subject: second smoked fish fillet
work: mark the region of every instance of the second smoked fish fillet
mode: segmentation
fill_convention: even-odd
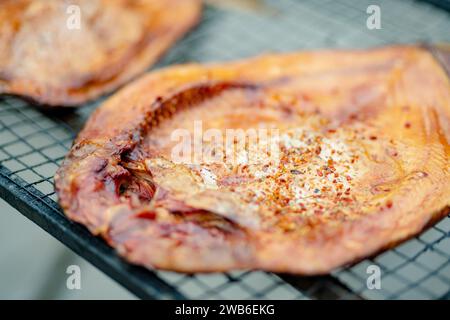
[[[0,92],[22,96],[42,104],[52,106],[78,105],[112,91],[152,65],[162,53],[166,50],[198,21],[201,9],[201,0],[75,0],[70,2],[58,0],[2,0],[0,5]]]

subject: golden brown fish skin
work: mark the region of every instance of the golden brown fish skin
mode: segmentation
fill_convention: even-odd
[[[55,176],[55,183],[61,206],[68,217],[87,226],[92,233],[102,236],[130,262],[149,267],[185,272],[211,272],[238,269],[253,269],[311,275],[328,273],[335,268],[361,259],[393,246],[417,234],[450,212],[450,84],[444,71],[426,50],[412,46],[397,46],[363,51],[325,51],[270,55],[226,64],[175,66],[145,75],[107,100],[91,117]],[[219,207],[222,203],[246,206],[230,198],[220,198],[211,190],[208,195],[196,193],[197,183],[186,175],[183,167],[173,166],[174,173],[153,171],[151,161],[157,159],[147,142],[164,140],[164,131],[160,124],[176,127],[178,113],[195,118],[197,109],[207,123],[209,114],[201,111],[213,105],[211,112],[234,113],[218,104],[221,99],[239,106],[244,105],[238,112],[249,112],[249,116],[242,117],[242,124],[262,116],[265,109],[251,111],[256,102],[272,102],[274,96],[282,99],[295,97],[286,104],[276,102],[271,112],[287,108],[288,112],[280,112],[284,123],[297,118],[288,108],[302,112],[299,118],[312,123],[316,116],[326,122],[313,133],[329,139],[357,134],[350,142],[351,147],[361,145],[364,152],[355,162],[356,179],[345,194],[333,194],[341,206],[337,209],[323,202],[325,210],[319,210],[321,198],[307,205],[306,210],[294,212],[295,205],[284,206],[279,200],[260,202],[259,218],[252,223],[247,219],[252,213],[233,212],[208,206],[215,198]],[[228,183],[219,190],[226,195],[231,194]],[[186,183],[177,190],[176,181]],[[281,216],[272,208],[285,210]],[[303,168],[314,165],[306,162]]]
[[[78,5],[81,11],[80,30],[66,27],[69,18],[73,11],[68,11],[68,4],[64,1],[26,0],[5,0],[0,3],[0,64],[0,93],[21,96],[46,106],[76,106],[110,92],[119,87],[152,65],[178,39],[199,21],[201,10],[201,0],[144,0],[138,1],[116,0],[74,0],[69,5]]]

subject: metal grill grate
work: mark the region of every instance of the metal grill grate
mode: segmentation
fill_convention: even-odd
[[[450,298],[450,219],[446,218],[437,225],[418,237],[394,249],[350,267],[337,270],[331,276],[307,278],[258,272],[239,272],[205,275],[188,275],[166,272],[152,272],[125,263],[101,240],[91,236],[84,228],[67,220],[60,211],[53,188],[53,175],[85,120],[100,101],[95,102],[75,111],[61,111],[57,114],[37,109],[26,102],[12,97],[1,97],[0,102],[0,195],[27,216],[79,254],[142,298],[259,299],[328,298],[335,299],[382,298]],[[364,47],[394,43],[407,43],[423,41],[450,42],[450,14],[426,3],[409,0],[398,1],[346,0],[337,1],[327,0],[314,1],[272,0],[268,1],[240,1],[251,5],[239,7],[225,6],[224,2],[214,1],[214,5],[206,6],[202,23],[166,55],[156,68],[170,64],[197,61],[229,60],[258,54],[262,52],[335,47]],[[371,264],[377,264],[382,269],[382,290],[369,290],[366,286],[366,267]],[[381,7],[382,30],[367,30],[366,25],[366,9],[372,3]]]

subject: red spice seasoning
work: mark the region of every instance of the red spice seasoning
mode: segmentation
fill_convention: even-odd
[[[138,218],[153,220],[156,218],[156,213],[152,211],[144,211],[139,213],[135,216]]]
[[[391,207],[392,209],[393,204],[391,200],[388,200],[386,204],[386,207],[390,209]]]

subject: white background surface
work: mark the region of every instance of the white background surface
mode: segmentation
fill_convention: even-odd
[[[2,200],[0,200],[0,299],[134,299],[133,295],[67,248],[58,241],[41,229]],[[69,290],[66,286],[67,275],[66,268],[70,265],[78,265],[81,270],[81,290]]]

